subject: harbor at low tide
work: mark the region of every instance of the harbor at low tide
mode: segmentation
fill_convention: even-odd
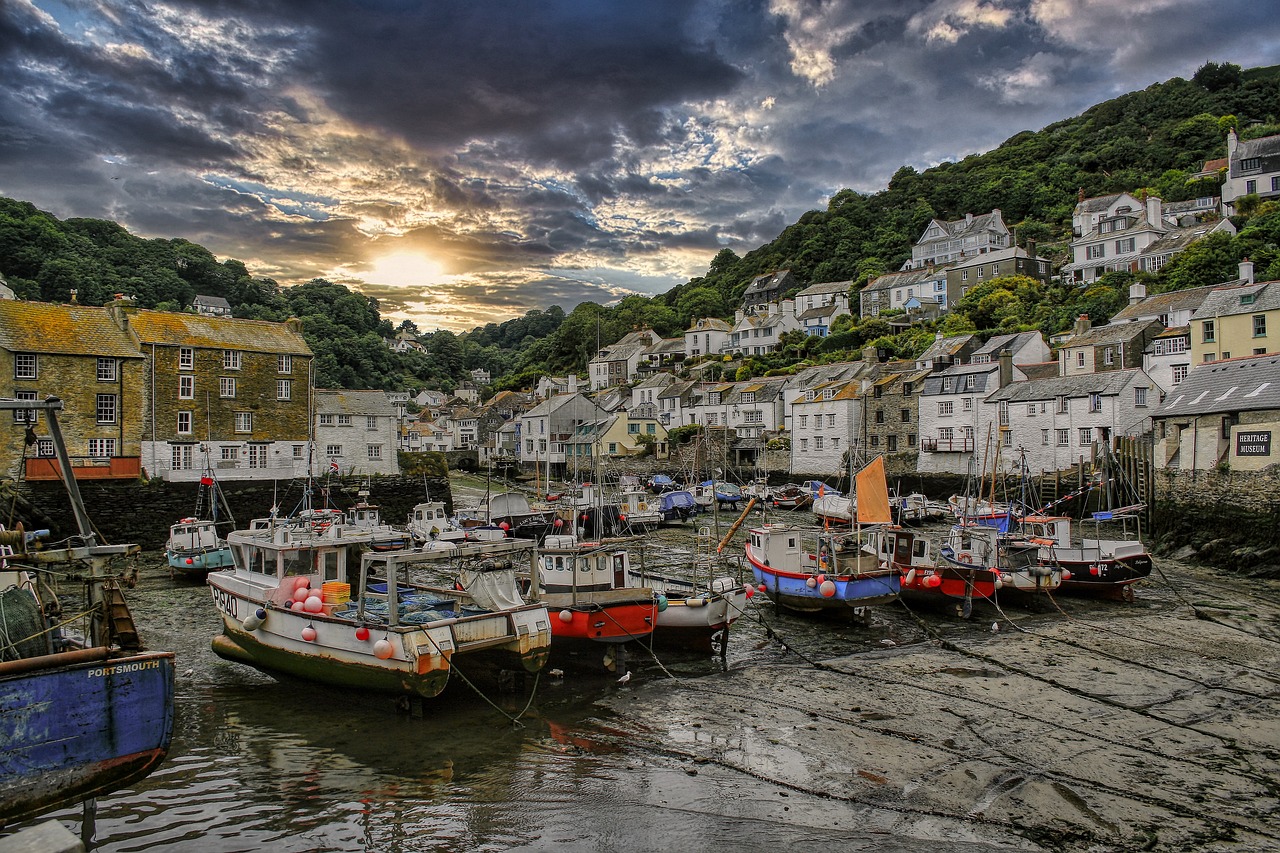
[[[780,845],[893,851],[982,850],[1273,849],[1280,834],[1274,815],[1280,729],[1276,682],[1280,603],[1276,582],[1232,578],[1164,560],[1132,604],[1059,597],[980,607],[971,619],[893,604],[872,609],[865,624],[782,615],[758,595],[732,630],[725,657],[632,649],[627,683],[587,659],[557,679],[546,671],[523,693],[480,696],[458,683],[418,716],[399,712],[392,701],[271,678],[214,656],[208,642],[220,626],[206,586],[168,576],[156,554],[129,600],[151,646],[178,652],[177,717],[170,757],[143,782],[99,800],[95,825],[98,851],[324,851],[773,849]],[[652,557],[679,563],[692,557],[693,529],[649,536]],[[79,808],[52,815],[78,832]],[[726,552],[741,554],[742,530]]]

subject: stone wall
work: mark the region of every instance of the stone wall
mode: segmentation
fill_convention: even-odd
[[[1153,512],[1151,547],[1156,553],[1199,562],[1232,572],[1273,577],[1280,577],[1280,464],[1257,472],[1160,470],[1156,474],[1156,496]]]
[[[91,520],[107,543],[134,542],[148,549],[162,549],[167,538],[169,524],[195,512],[198,484],[155,481],[83,482],[79,486]],[[383,521],[403,526],[414,505],[429,499],[445,501],[447,512],[454,510],[448,478],[412,476],[381,476],[368,481],[362,478],[335,478],[314,483],[312,506],[324,506],[324,489],[328,489],[333,505],[344,509],[354,504],[359,490],[368,484],[371,502],[380,506]],[[2,520],[7,527],[20,520],[27,529],[49,528],[54,542],[77,531],[66,493],[60,482],[23,482],[16,487],[16,501],[12,484],[0,492],[5,501]],[[277,501],[283,513],[293,512],[303,499],[301,481],[276,484],[253,481],[220,482],[238,527],[245,527],[252,519],[267,516]]]

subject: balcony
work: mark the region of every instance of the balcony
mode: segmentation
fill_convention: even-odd
[[[974,452],[974,440],[970,438],[958,439],[932,439],[924,438],[920,443],[922,452],[940,453],[951,452]]]
[[[140,456],[103,458],[87,457],[70,457],[72,472],[77,481],[94,480],[114,480],[137,479],[141,474]],[[61,477],[58,459],[51,457],[27,458],[25,475],[26,479],[32,481],[60,481]]]

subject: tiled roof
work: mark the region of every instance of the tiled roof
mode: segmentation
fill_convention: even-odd
[[[721,331],[729,331],[732,325],[723,320],[716,318],[702,318],[697,320],[692,321],[690,327],[686,332]]]
[[[972,354],[975,356],[982,355],[995,355],[1007,349],[1015,353],[1040,336],[1040,332],[1030,331],[1028,332],[1016,333],[994,336]]]
[[[251,352],[312,355],[301,334],[285,324],[267,321],[211,317],[192,314],[139,309],[125,311],[129,326],[142,343],[166,346],[187,346],[206,349],[227,349]]]
[[[1096,346],[1129,342],[1143,335],[1153,325],[1159,322],[1153,320],[1149,322],[1114,323],[1093,327],[1082,334],[1072,336],[1061,345],[1067,348],[1072,348],[1084,346]]]
[[[916,361],[930,361],[943,356],[951,356],[957,352],[975,336],[971,333],[961,335],[937,339],[929,347]]]
[[[1195,365],[1183,380],[1166,398],[1154,417],[1168,417],[1225,412],[1280,409],[1280,356],[1272,355],[1252,356]]]
[[[143,358],[143,353],[131,335],[113,321],[108,309],[99,307],[5,300],[0,300],[0,348],[15,352],[97,356],[123,358]]]
[[[1274,135],[1251,140],[1241,140],[1236,151],[1236,158],[1240,159],[1268,157],[1280,154],[1280,135]]]
[[[764,292],[781,287],[784,278],[789,275],[789,270],[782,270],[761,275],[754,278],[747,288],[744,295],[762,292]]]
[[[803,321],[828,317],[841,307],[833,303],[823,306],[819,306],[806,310],[799,315],[797,319]]]

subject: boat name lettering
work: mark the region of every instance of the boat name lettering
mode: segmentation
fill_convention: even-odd
[[[237,598],[228,591],[213,587],[212,594],[216,605],[219,610],[233,617],[238,617]]]
[[[160,664],[158,660],[149,660],[101,667],[89,670],[87,674],[91,678],[104,677],[116,674],[135,672],[159,668]]]
[[[1271,431],[1262,431],[1252,430],[1250,431],[1237,431],[1236,436],[1236,456],[1269,456],[1271,452]]]

